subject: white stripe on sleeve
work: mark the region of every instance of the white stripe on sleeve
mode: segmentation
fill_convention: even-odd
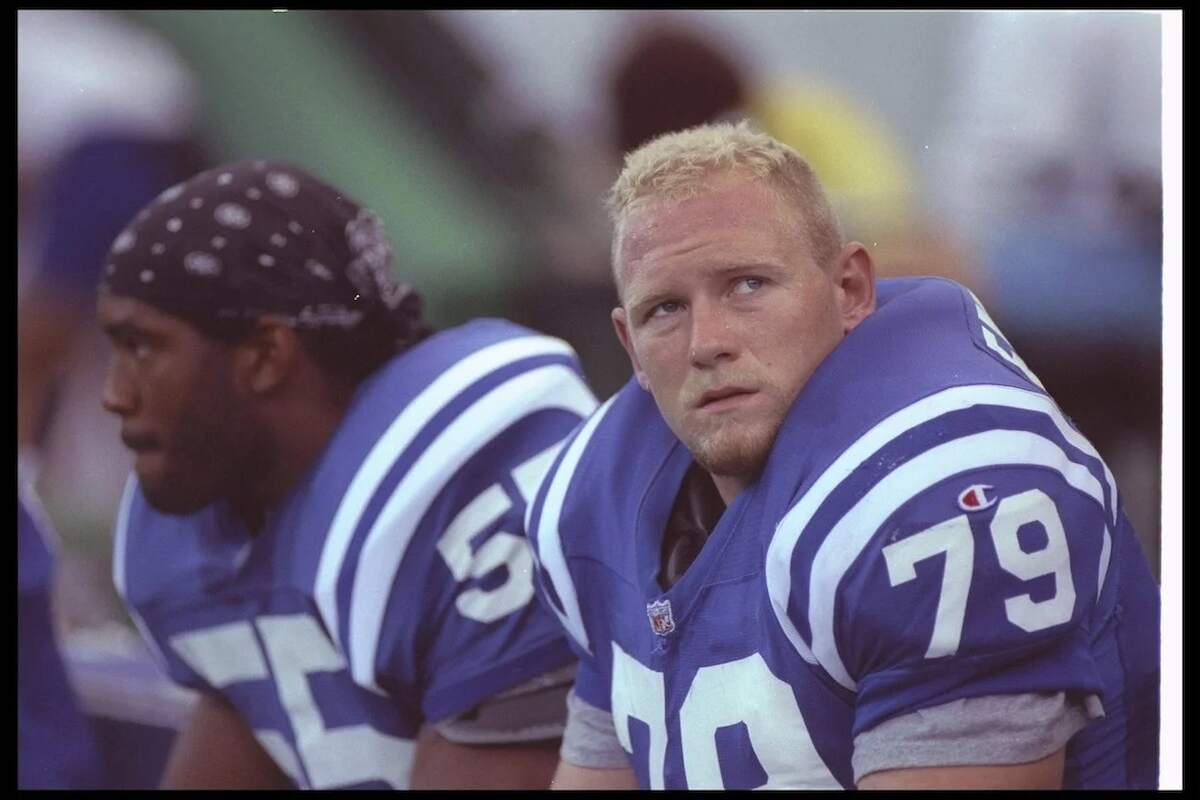
[[[562,408],[583,417],[594,407],[595,399],[576,373],[563,365],[553,364],[516,375],[476,400],[437,436],[412,466],[390,496],[368,534],[360,556],[351,597],[349,651],[352,675],[361,686],[381,692],[375,678],[375,662],[383,619],[404,554],[428,508],[450,478],[495,435],[521,419],[543,409]]]
[[[951,476],[977,468],[1012,465],[1041,466],[1058,472],[1070,485],[1092,497],[1103,510],[1104,494],[1100,484],[1086,467],[1070,460],[1065,451],[1049,439],[1026,431],[991,430],[950,440],[928,450],[889,473],[872,487],[835,525],[818,549],[812,563],[809,594],[809,621],[812,631],[812,652],[829,675],[847,689],[856,690],[856,684],[845,667],[837,647],[834,610],[837,589],[849,569],[888,517],[913,497]]]
[[[577,595],[566,564],[559,526],[565,496],[574,476],[578,464],[592,436],[612,405],[617,395],[613,395],[591,417],[571,444],[553,477],[545,498],[534,544],[538,559],[546,571],[565,611],[565,615],[554,608],[556,616],[580,646],[587,652],[591,652],[579,607]],[[534,539],[534,531],[529,534]]]
[[[547,336],[526,336],[507,340],[482,348],[459,361],[439,376],[404,408],[372,448],[353,478],[335,513],[323,546],[315,581],[316,604],[332,640],[340,646],[337,587],[347,552],[364,511],[382,481],[396,461],[435,415],[458,394],[491,372],[526,358],[555,355],[572,355],[573,351],[567,343]]]
[[[1109,491],[1108,507],[1115,522],[1117,514],[1116,486],[1111,473],[1093,446],[1071,426],[1051,398],[1035,391],[999,385],[984,384],[953,387],[931,395],[899,410],[878,423],[844,450],[785,515],[777,526],[768,549],[766,573],[769,593],[775,614],[783,630],[801,657],[815,665],[817,661],[810,647],[788,616],[791,581],[792,556],[799,539],[822,504],[860,464],[897,437],[944,414],[977,405],[990,405],[1038,412],[1048,416],[1063,439],[1101,463]]]

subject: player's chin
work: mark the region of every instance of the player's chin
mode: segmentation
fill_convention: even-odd
[[[159,512],[174,515],[183,515],[196,512],[211,502],[208,493],[196,491],[195,486],[187,481],[170,475],[165,471],[136,469],[142,493],[149,505]]]
[[[774,431],[771,426],[759,424],[729,426],[697,436],[690,448],[697,462],[710,474],[721,475],[753,475],[758,473],[766,461]]]

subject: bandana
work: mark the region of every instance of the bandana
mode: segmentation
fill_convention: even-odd
[[[229,164],[206,171],[161,193],[115,238],[106,260],[99,290],[142,301],[190,321],[213,335],[233,335],[246,330],[253,320],[265,314],[277,315],[297,329],[353,331],[369,319],[377,330],[379,321],[402,345],[422,326],[420,297],[391,274],[391,247],[377,215],[290,163],[260,160]]]

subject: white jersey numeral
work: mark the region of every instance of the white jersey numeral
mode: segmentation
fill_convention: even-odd
[[[461,582],[482,577],[500,566],[507,567],[507,576],[503,584],[487,590],[475,587],[462,592],[456,600],[456,607],[462,616],[483,623],[492,622],[527,605],[534,595],[532,555],[527,541],[521,534],[501,530],[494,533],[475,550],[471,541],[513,507],[510,497],[499,484],[494,484],[470,502],[455,516],[437,543],[437,549],[456,581]],[[533,456],[513,470],[513,478],[527,504],[562,444],[558,443]]]
[[[295,747],[278,730],[254,729],[255,736],[276,762],[299,786],[322,789],[380,780],[396,788],[408,787],[414,745],[413,741],[387,735],[366,724],[327,728],[310,689],[308,676],[315,673],[345,671],[347,663],[312,617],[305,614],[262,616],[253,622],[239,621],[176,635],[170,639],[171,646],[192,669],[217,689],[250,680],[272,680],[294,732]],[[352,680],[346,671],[344,677],[347,684]]]
[[[755,653],[745,658],[698,669],[678,713],[685,779],[688,789],[724,788],[716,739],[719,728],[744,723],[752,748],[768,779],[761,788],[841,788],[816,750],[791,687],[771,672],[761,654]],[[626,752],[633,753],[628,720],[637,718],[648,727],[648,780],[650,789],[663,789],[667,740],[664,675],[642,664],[613,642],[612,713],[618,739]]]
[[[916,579],[915,563],[942,553],[946,556],[933,633],[925,658],[935,658],[956,653],[960,643],[973,567],[974,541],[966,515],[960,515],[921,532],[884,547],[882,551],[886,561],[890,582],[893,587]]]
[[[663,674],[643,665],[613,642],[612,685],[612,713],[618,739],[625,750],[632,754],[633,750],[629,732],[629,720],[634,717],[649,727],[648,755],[648,779],[651,789],[662,789],[664,785],[665,757],[667,734],[665,723],[665,698]]]
[[[982,335],[988,347],[1003,359],[1013,365],[1030,381],[1044,390],[1044,386],[1019,355],[1014,350],[1010,351],[1001,346],[997,336],[1001,335],[998,327],[975,295],[969,292],[974,303],[978,317],[981,323]]]
[[[1055,576],[1055,594],[1047,599],[1035,602],[1029,594],[1012,596],[1004,600],[1007,619],[1022,630],[1033,632],[1067,622],[1071,619],[1076,596],[1070,564],[1070,554],[1063,524],[1053,499],[1039,489],[1034,489],[1000,500],[989,528],[999,565],[1007,572],[1026,582],[1048,575]],[[974,542],[967,516],[960,515],[882,548],[891,585],[899,586],[916,578],[914,564],[942,553],[947,554],[931,640],[924,657],[928,659],[951,655],[957,652],[965,619],[965,610],[974,568]],[[1039,524],[1046,533],[1046,545],[1034,551],[1025,551],[1020,544],[1017,531],[1028,524]]]
[[[689,788],[725,788],[720,768],[716,743],[717,728],[745,723],[752,748],[768,778],[762,789],[841,787],[816,751],[791,687],[772,673],[759,652],[742,659],[701,668],[694,678],[679,712],[684,767]]]
[[[1052,499],[1039,489],[1033,489],[1001,500],[991,527],[991,534],[1000,564],[1004,569],[1024,581],[1030,581],[1045,575],[1055,575],[1055,593],[1052,597],[1036,602],[1027,594],[1007,598],[1005,602],[1007,617],[1013,624],[1030,633],[1070,621],[1076,597],[1070,564],[1068,544],[1061,518]],[[1048,540],[1043,548],[1029,553],[1022,549],[1017,534],[1020,527],[1030,523],[1040,523]]]

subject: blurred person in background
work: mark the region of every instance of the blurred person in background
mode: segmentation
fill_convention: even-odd
[[[557,203],[531,222],[531,230],[544,244],[545,259],[526,286],[520,302],[523,323],[569,340],[577,347],[597,396],[609,396],[628,380],[628,360],[612,338],[595,334],[607,329],[614,299],[608,267],[608,224],[596,203],[627,148],[668,130],[709,121],[737,112],[746,104],[747,82],[741,61],[708,38],[646,11],[612,57],[606,72],[605,93],[596,99],[610,121],[610,137],[596,144],[580,140],[554,153],[561,161],[550,171],[557,182]]]
[[[188,71],[164,42],[102,11],[18,11],[18,182],[20,323],[18,441],[20,449],[36,448],[49,421],[55,382],[93,300],[96,266],[127,219],[156,194],[200,169],[198,146],[193,137],[194,88]],[[72,58],[61,57],[68,48]]]
[[[18,789],[99,789],[105,784],[93,730],[81,711],[57,645],[53,620],[51,583],[54,573],[57,543],[47,517],[24,479],[19,477],[18,486],[18,781]]]
[[[609,79],[609,101],[614,117],[612,151],[618,158],[661,134],[744,113],[751,91],[744,58],[695,31],[661,19],[639,29],[615,60]]]
[[[610,136],[584,155],[577,151],[585,143],[577,142],[554,172],[561,188],[560,201],[534,222],[534,231],[545,243],[546,262],[536,281],[529,283],[520,304],[524,311],[523,320],[535,328],[573,341],[589,371],[590,381],[598,396],[609,396],[628,380],[628,361],[610,337],[594,335],[606,328],[614,297],[609,276],[607,222],[598,211],[597,201],[624,152],[660,133],[740,113],[749,94],[743,63],[726,49],[690,29],[646,11],[612,57],[606,73],[605,94],[596,98],[610,121]]]
[[[820,178],[849,238],[869,241],[879,277],[934,275],[964,283],[987,301],[993,292],[976,258],[922,206],[917,173],[897,136],[856,97],[832,84],[795,77],[758,84],[749,105],[748,116],[766,132],[803,153]]]
[[[173,788],[546,787],[553,767],[575,660],[550,615],[533,598],[531,558],[522,532],[525,502],[566,434],[596,405],[569,345],[505,321],[485,318],[436,333],[425,321],[418,292],[393,278],[391,246],[377,217],[345,194],[289,163],[260,160],[233,163],[201,173],[161,194],[119,233],[105,262],[96,311],[113,349],[102,403],[120,422],[122,440],[137,459],[118,512],[113,555],[114,584],[171,678],[202,695],[168,762],[162,785]]]
[[[97,267],[129,216],[161,191],[198,170],[205,159],[194,129],[196,90],[190,70],[163,40],[109,12],[19,9],[18,14],[18,293],[17,430],[20,491],[19,526],[19,782],[22,787],[97,788],[128,783],[135,760],[119,751],[128,746],[123,709],[107,687],[128,677],[125,667],[142,664],[144,654],[120,623],[122,614],[110,583],[106,529],[120,489],[110,465],[122,452],[112,441],[94,400],[101,378],[90,355],[100,339],[93,317]],[[56,533],[38,495],[50,497]],[[62,533],[62,547],[47,547],[43,539]],[[83,652],[101,667],[79,669]],[[98,708],[106,708],[112,719],[95,717]]]
[[[614,120],[612,155],[617,160],[658,135],[709,122],[749,119],[762,130],[802,152],[819,176],[850,238],[870,239],[879,276],[938,275],[969,284],[986,299],[991,293],[976,263],[920,206],[916,172],[897,135],[856,96],[830,82],[803,75],[759,79],[746,56],[729,43],[674,20],[664,18],[644,26],[640,17],[638,27],[615,61],[609,84],[609,100]]]
[[[938,275],[967,283],[986,300],[992,292],[975,259],[920,206],[916,173],[896,134],[858,98],[833,84],[806,75],[760,79],[752,59],[730,41],[676,17],[638,12],[610,59],[602,100],[611,121],[605,149],[592,158],[576,158],[561,170],[574,194],[573,225],[554,221],[564,210],[548,211],[541,230],[550,233],[553,281],[539,282],[526,303],[535,309],[534,326],[563,336],[604,327],[612,299],[607,240],[598,241],[597,233],[608,230],[608,222],[597,214],[599,198],[624,154],[658,135],[709,122],[748,119],[774,136],[804,152],[821,179],[849,234],[870,241],[880,276]],[[593,385],[602,397],[616,390],[628,377],[626,357],[609,342],[579,339],[584,364],[595,364]]]
[[[1016,13],[965,15],[951,74],[955,76],[946,119],[932,149],[932,183],[939,214],[947,226],[979,253],[980,270],[990,290],[990,308],[1014,344],[1073,420],[1105,456],[1124,491],[1129,514],[1149,554],[1153,573],[1159,575],[1162,346],[1161,19],[1154,14],[1100,12],[1096,13]],[[1037,102],[1030,102],[1030,86],[1037,86]]]
[[[872,256],[863,244],[847,240],[813,170],[795,150],[746,126],[720,124],[664,135],[631,154],[609,197],[614,224],[613,273],[621,300],[611,319],[636,375],[568,440],[532,501],[527,522],[543,599],[561,621],[580,657],[556,788],[1154,788],[1158,772],[1159,595],[1111,474],[1094,447],[1071,425],[968,288],[939,277],[876,280]]]
[[[78,418],[77,395],[95,393],[90,352],[100,336],[92,321],[96,269],[122,226],[134,212],[164,189],[202,168],[204,157],[194,127],[196,92],[191,72],[164,41],[111,13],[87,11],[19,10],[18,20],[18,459],[31,491],[45,484],[65,525],[60,525],[68,544],[61,567],[68,578],[58,583],[60,620],[69,628],[98,624],[119,613],[96,583],[108,568],[88,561],[104,550],[87,547],[90,534],[99,534],[120,490],[105,469],[115,453],[103,426],[90,426],[91,414]]]

